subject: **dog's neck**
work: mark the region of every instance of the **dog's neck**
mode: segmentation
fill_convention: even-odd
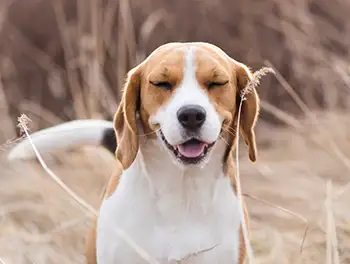
[[[140,138],[139,150],[136,159],[128,170],[139,177],[147,180],[152,191],[164,193],[171,191],[187,189],[190,191],[194,188],[206,188],[211,189],[215,188],[215,182],[219,179],[224,177],[223,160],[226,148],[225,142],[222,140],[218,140],[209,154],[208,160],[201,165],[197,165],[183,166],[175,161],[173,156],[162,144],[161,139],[155,138]]]

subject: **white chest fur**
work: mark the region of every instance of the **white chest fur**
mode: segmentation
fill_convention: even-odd
[[[116,191],[109,198],[103,202],[100,212],[97,231],[97,256],[99,264],[130,264],[147,263],[113,231],[111,224],[124,230],[136,243],[161,264],[183,263],[196,264],[210,264],[215,263],[226,264],[234,264],[238,263],[239,237],[239,221],[238,202],[233,191],[228,177],[224,177],[221,168],[212,166],[212,162],[216,163],[214,157],[206,168],[186,171],[179,170],[167,162],[156,162],[159,157],[168,153],[160,153],[142,163],[144,156],[139,153],[138,157],[131,167],[123,173]],[[156,168],[152,165],[156,164],[163,166]],[[147,164],[146,168],[143,164]]]

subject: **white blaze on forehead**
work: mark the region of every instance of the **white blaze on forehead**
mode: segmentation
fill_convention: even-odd
[[[184,84],[194,82],[196,86],[197,84],[198,86],[198,82],[196,78],[196,70],[195,55],[194,48],[192,47],[190,47],[185,54],[184,74],[184,78],[182,84]]]
[[[200,131],[200,135],[202,140],[210,143],[215,141],[220,133],[222,121],[209,97],[200,84],[196,75],[197,68],[195,47],[190,47],[184,51],[183,79],[178,87],[174,91],[172,97],[167,104],[163,105],[152,119],[152,123],[159,123],[165,137],[170,144],[179,144],[184,141],[183,134],[184,130],[177,118],[177,113],[180,108],[187,105],[197,105],[203,107],[206,112],[206,119]]]
[[[175,90],[174,100],[182,100],[184,105],[192,103],[204,106],[209,103],[209,99],[202,88],[201,88],[196,76],[196,56],[194,47],[190,47],[185,53],[184,66],[184,70],[183,79],[179,87]]]

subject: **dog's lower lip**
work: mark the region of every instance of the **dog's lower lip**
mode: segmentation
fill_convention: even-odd
[[[191,139],[179,145],[176,145],[176,148],[181,154],[187,158],[195,158],[199,157],[204,154],[204,152],[208,146],[208,144],[203,142],[199,140],[193,139]]]
[[[162,139],[165,143],[167,147],[168,147],[181,162],[189,164],[195,164],[201,162],[205,157],[211,148],[215,143],[215,141],[211,143],[207,143],[197,139],[193,138],[186,141],[180,144],[174,146],[169,143],[166,139],[161,130],[160,133]]]

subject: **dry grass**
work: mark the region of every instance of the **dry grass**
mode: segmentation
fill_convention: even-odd
[[[346,1],[336,0],[331,2],[324,0],[287,1],[269,0],[250,0],[234,2],[230,0],[201,1],[121,0],[42,0],[38,1],[2,0],[0,4],[0,67],[4,90],[10,109],[9,114],[14,120],[20,113],[18,107],[24,99],[29,100],[52,112],[61,119],[65,120],[84,117],[113,115],[119,100],[119,92],[127,71],[158,46],[171,41],[208,41],[224,49],[229,55],[256,69],[261,67],[265,60],[269,61],[293,87],[298,95],[312,107],[320,106],[326,109],[343,108],[350,103],[349,90],[349,68],[347,62],[350,58],[349,45],[350,28],[347,27],[350,7]],[[298,105],[273,77],[268,77],[264,82],[260,94],[265,101],[285,111],[302,113]],[[49,125],[43,117],[39,116],[40,126]],[[262,119],[273,119],[264,109]]]
[[[283,207],[301,215],[309,222],[309,230],[302,253],[300,253],[300,244],[305,228],[305,223],[296,217],[262,202],[246,198],[251,219],[251,234],[253,249],[257,263],[323,263],[327,258],[327,254],[331,254],[333,261],[339,253],[339,263],[350,263],[350,215],[348,210],[349,192],[337,195],[349,180],[346,168],[342,162],[321,148],[310,143],[309,139],[289,129],[271,129],[269,125],[260,122],[258,130],[258,146],[260,150],[259,161],[255,164],[249,162],[245,148],[241,150],[240,160],[241,176],[243,192]],[[90,218],[81,209],[79,205],[51,180],[37,163],[20,163],[9,165],[2,159],[0,194],[0,257],[7,263],[83,263],[82,255],[84,239]],[[113,158],[102,149],[89,149],[82,152],[60,153],[55,157],[45,157],[49,167],[72,189],[93,206],[97,208],[101,191],[113,167]],[[320,122],[328,125],[337,120],[337,128],[349,126],[350,122],[346,115],[321,114]],[[350,156],[350,141],[347,134],[342,136],[338,133],[331,133],[345,155]],[[301,122],[313,137],[323,137],[306,122]],[[326,190],[328,181],[332,182],[331,192]]]

